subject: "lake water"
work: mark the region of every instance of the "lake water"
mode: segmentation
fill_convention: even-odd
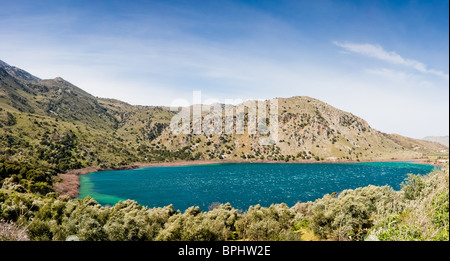
[[[370,185],[384,186],[389,185],[396,190],[400,189],[400,184],[406,178],[408,173],[419,174],[427,174],[436,167],[428,165],[417,164],[410,162],[374,162],[370,163],[313,163],[309,164],[283,163],[272,164],[266,163],[228,163],[220,164],[162,167],[150,167],[131,170],[111,171],[102,171],[80,176],[80,199],[89,195],[103,205],[112,205],[121,200],[131,199],[136,200],[139,204],[150,207],[162,207],[172,204],[177,209],[183,211],[191,206],[198,206],[203,210],[207,210],[210,205],[216,202],[225,203],[229,202],[235,209],[247,210],[249,206],[258,204],[267,207],[274,203],[285,203],[290,207],[299,201],[303,202],[310,201],[320,198],[325,194]]]

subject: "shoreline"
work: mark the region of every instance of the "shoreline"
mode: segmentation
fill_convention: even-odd
[[[419,164],[438,165],[431,162],[426,162],[425,159],[399,159],[363,161],[349,160],[329,160],[319,161],[313,160],[291,161],[255,160],[227,160],[206,160],[184,161],[161,162],[149,163],[145,163],[139,162],[128,165],[121,166],[113,168],[89,167],[79,169],[69,170],[65,173],[61,173],[57,175],[57,179],[59,179],[53,186],[55,191],[60,194],[69,196],[73,199],[79,196],[79,189],[80,185],[79,176],[95,172],[104,171],[127,170],[150,167],[168,167],[183,166],[206,165],[214,164],[235,163],[253,163],[284,164],[292,164],[331,163],[359,163],[382,162],[403,162],[401,161],[414,162]]]

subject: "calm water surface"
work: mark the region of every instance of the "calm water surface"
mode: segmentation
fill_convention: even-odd
[[[113,171],[102,171],[80,176],[80,199],[89,195],[103,205],[112,205],[121,200],[132,199],[145,206],[152,207],[162,207],[172,204],[177,209],[183,211],[191,206],[198,206],[203,210],[207,210],[210,205],[215,202],[225,203],[229,202],[234,208],[247,210],[249,206],[258,204],[267,207],[274,203],[285,203],[291,206],[299,201],[306,202],[320,198],[325,194],[370,185],[384,186],[389,185],[396,190],[400,189],[400,184],[406,178],[408,173],[419,174],[427,174],[436,167],[428,165],[417,164],[409,162],[375,162],[373,163],[313,163],[309,164],[231,163],[204,165],[164,167],[150,167],[131,170]]]

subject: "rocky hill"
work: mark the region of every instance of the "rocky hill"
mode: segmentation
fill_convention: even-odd
[[[324,161],[409,159],[424,157],[437,154],[441,155],[446,148],[439,144],[431,142],[421,142],[418,150],[413,144],[419,141],[396,135],[388,135],[371,128],[366,121],[350,113],[342,111],[316,99],[303,96],[277,99],[278,105],[278,139],[269,145],[261,144],[260,139],[265,135],[257,133],[249,134],[247,126],[243,134],[222,132],[222,134],[174,134],[170,128],[171,119],[176,113],[166,107],[136,106],[114,99],[97,98],[61,78],[42,80],[22,70],[0,61],[0,160],[16,161],[47,165],[62,171],[69,169],[94,166],[113,167],[138,162],[208,159],[299,161],[303,160]],[[238,106],[222,105],[219,114],[226,115],[226,110],[236,111]],[[245,126],[254,119],[249,116],[249,110],[244,109]],[[211,114],[202,113],[202,121],[206,121]],[[268,108],[271,101],[264,101]]]
[[[41,80],[37,77],[21,69],[10,65],[0,60],[0,68],[4,69],[9,74],[16,78],[27,81],[36,82],[37,82]]]
[[[278,98],[279,127],[278,132],[278,142],[270,146],[260,144],[261,135],[244,133],[244,134],[203,135],[183,134],[175,135],[167,128],[151,144],[155,147],[157,143],[165,149],[172,150],[179,148],[184,148],[203,158],[248,159],[282,160],[286,161],[299,160],[335,161],[340,160],[374,160],[412,158],[422,157],[424,154],[404,147],[388,137],[370,127],[366,121],[350,113],[342,111],[313,98],[302,96],[288,98]]]

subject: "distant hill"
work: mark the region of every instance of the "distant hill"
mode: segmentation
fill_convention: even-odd
[[[217,134],[213,135],[173,134],[169,129],[170,122],[175,113],[167,107],[143,106],[135,106],[115,99],[97,98],[61,78],[49,79],[40,79],[25,71],[0,61],[0,160],[12,160],[51,165],[62,171],[75,168],[94,166],[111,167],[141,162],[205,159],[258,160],[296,161],[307,160],[321,161],[326,160],[378,160],[419,158],[431,155],[442,155],[443,146],[433,142],[427,142],[391,134],[384,134],[370,127],[366,121],[348,112],[343,111],[311,97],[299,96],[288,98],[278,98],[278,141],[271,145],[260,145],[261,134]],[[237,106],[223,105],[221,110],[235,110]],[[245,111],[245,120],[248,124],[248,111]],[[203,120],[210,116],[203,114]]]
[[[420,139],[415,139],[406,137],[396,134],[384,134],[398,144],[410,150],[416,151],[421,153],[425,155],[437,155],[441,154],[441,156],[448,154],[448,148],[441,144],[433,141],[424,140]]]
[[[431,141],[439,143],[449,148],[449,136],[429,136],[422,139],[424,140]]]

